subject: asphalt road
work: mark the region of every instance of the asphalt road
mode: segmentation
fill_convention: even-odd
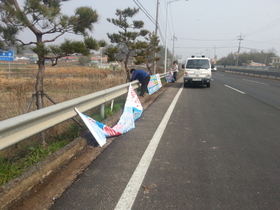
[[[201,86],[183,88],[182,79],[172,85],[148,108],[144,112],[141,118],[137,120],[135,129],[117,138],[64,193],[52,206],[51,210],[90,209],[125,209],[142,210],[146,209],[219,210],[231,209],[242,210],[280,210],[280,204],[280,88],[280,82],[266,79],[216,72],[213,76],[213,80],[209,89]]]

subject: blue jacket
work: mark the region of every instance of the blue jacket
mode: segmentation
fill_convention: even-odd
[[[135,69],[135,70],[130,80],[131,81],[138,79],[138,80],[141,84],[145,78],[149,75],[146,71],[139,69]]]

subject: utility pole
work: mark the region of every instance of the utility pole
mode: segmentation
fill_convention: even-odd
[[[158,16],[159,4],[159,0],[157,0],[157,6],[156,13],[156,17],[155,32],[155,36],[157,36],[158,26]],[[154,74],[156,74],[156,63],[158,62],[154,61]],[[156,58],[157,57],[157,53],[155,51],[154,57]]]
[[[214,64],[216,64],[217,57],[216,54],[216,47],[215,45],[214,52],[214,62],[213,60]]]
[[[240,34],[238,41],[239,39],[239,44],[237,53],[236,66],[238,65],[239,57],[240,50],[241,44],[242,39],[243,41],[242,36],[242,32],[241,35]]]
[[[172,58],[172,64],[173,62],[175,57],[174,54],[174,44],[176,39],[177,41],[177,36],[176,38],[174,33],[173,37],[172,41],[173,39],[173,45]]]

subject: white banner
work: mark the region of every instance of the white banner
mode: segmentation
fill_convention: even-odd
[[[120,135],[125,133],[132,129],[136,128],[135,127],[134,121],[139,118],[142,114],[143,110],[142,106],[138,97],[131,85],[129,87],[128,94],[124,108],[124,111],[118,123],[112,128],[108,127],[108,126],[101,123],[80,112],[76,107],[75,110],[79,115],[86,125],[98,143],[101,148],[106,142],[106,137],[111,137]]]

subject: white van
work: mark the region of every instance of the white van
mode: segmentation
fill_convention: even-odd
[[[195,84],[206,84],[207,87],[210,87],[211,75],[211,64],[209,59],[204,56],[197,57],[193,56],[192,57],[187,59],[185,66],[184,75],[184,87],[187,87],[188,85]]]

